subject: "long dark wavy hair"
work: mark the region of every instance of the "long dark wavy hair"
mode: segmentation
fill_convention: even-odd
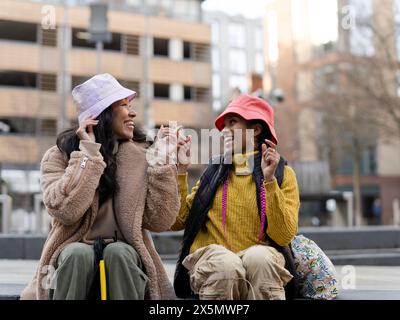
[[[100,205],[110,198],[113,197],[118,189],[118,184],[116,180],[116,157],[113,153],[118,140],[112,128],[113,116],[113,110],[110,106],[97,117],[99,121],[97,125],[92,127],[95,136],[96,142],[101,144],[100,151],[107,166],[106,167],[102,176],[101,177],[98,188],[99,194],[99,203]],[[74,127],[61,132],[57,137],[57,147],[69,160],[72,152],[80,150],[79,149],[80,138],[76,134],[78,127]],[[136,126],[135,127],[133,141],[140,142],[146,142],[146,136],[142,129]]]

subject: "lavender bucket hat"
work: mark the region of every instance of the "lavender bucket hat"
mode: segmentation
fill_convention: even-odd
[[[94,76],[85,82],[75,87],[72,91],[73,100],[77,108],[79,124],[80,124],[90,116],[98,117],[102,112],[115,102],[126,98],[130,101],[134,99],[137,95],[137,93],[122,86],[112,75],[106,73]]]

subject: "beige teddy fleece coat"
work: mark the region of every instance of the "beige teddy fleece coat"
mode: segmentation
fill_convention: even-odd
[[[146,273],[150,280],[149,289],[149,299],[175,299],[174,293],[160,258],[155,249],[147,231],[160,232],[168,230],[174,222],[179,209],[179,199],[177,185],[177,171],[175,165],[168,165],[157,167],[149,167],[146,158],[146,148],[144,144],[129,141],[120,144],[117,154],[117,171],[116,176],[119,186],[119,190],[114,198],[116,219],[126,241],[133,246],[140,256]],[[79,151],[72,152],[69,162],[55,145],[45,153],[41,163],[41,185],[45,207],[52,218],[52,226],[45,243],[36,273],[32,281],[24,290],[21,295],[21,299],[48,299],[49,288],[54,272],[54,266],[60,253],[66,245],[75,242],[79,242],[92,226],[98,211],[98,194],[96,190],[106,165],[100,153],[90,156],[90,152],[80,151],[87,149],[81,147]]]

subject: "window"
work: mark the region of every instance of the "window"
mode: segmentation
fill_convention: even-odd
[[[183,46],[183,52],[184,50],[183,55],[184,59],[191,59],[193,55],[192,54],[192,47],[190,42],[184,41]]]
[[[37,75],[38,83],[38,89],[45,91],[56,91],[57,89],[57,78],[56,74],[39,74]]]
[[[154,98],[168,99],[170,98],[169,85],[169,84],[154,83],[153,87],[154,93]]]
[[[233,23],[229,24],[229,42],[232,47],[244,48],[246,44],[246,40],[245,27],[243,24],[236,23]]]
[[[212,42],[215,46],[215,44],[219,44],[220,39],[219,35],[220,31],[220,26],[218,21],[213,21],[211,25],[211,32]]]
[[[187,1],[185,0],[175,0],[174,7],[174,12],[176,16],[186,16],[188,12],[187,3]]]
[[[261,27],[256,27],[255,30],[255,49],[258,50],[263,50],[263,32]]]
[[[140,83],[139,81],[131,80],[117,79],[120,83],[123,86],[127,88],[136,92],[137,94],[138,97],[140,93]]]
[[[47,91],[57,91],[57,78],[56,74],[48,74],[43,73],[41,74],[29,72],[11,71],[2,71],[0,74],[0,86],[10,86],[17,87],[32,88]]]
[[[209,88],[197,87],[193,87],[193,100],[199,102],[205,102],[209,103],[210,101],[210,90]]]
[[[45,46],[56,47],[57,45],[57,30],[53,29],[47,29],[39,28],[39,42],[40,44]]]
[[[0,39],[11,40],[30,42],[37,42],[37,28],[38,28],[37,24],[32,23],[20,22],[5,20],[0,20]]]
[[[191,58],[195,61],[206,62],[210,62],[210,47],[208,44],[200,43],[192,43],[192,51],[193,57]]]
[[[232,89],[238,88],[241,92],[242,93],[246,93],[248,90],[248,82],[246,77],[240,76],[231,76],[229,79],[229,87]]]
[[[192,100],[193,97],[192,88],[188,86],[184,86],[184,100]]]
[[[376,146],[371,146],[365,148],[362,152],[361,160],[360,165],[361,175],[375,175],[377,172],[377,153]],[[351,154],[347,152],[338,151],[338,155],[340,160],[339,174],[343,174],[350,175],[352,174],[354,169],[353,166],[353,160]]]
[[[89,37],[90,35],[87,29],[73,28],[72,31],[72,46],[75,47],[91,48],[95,48],[96,44],[94,43],[89,42]],[[104,43],[103,46],[104,50],[121,51],[121,34],[117,33],[112,33],[111,36],[111,42],[107,43]]]
[[[262,74],[264,71],[264,58],[262,54],[261,53],[257,53],[255,57],[255,62],[254,71],[259,74]]]
[[[400,0],[395,0],[394,3],[394,14],[395,26],[396,38],[397,56],[399,60],[400,58]]]
[[[194,61],[209,62],[210,60],[210,49],[209,45],[200,43],[197,43],[184,41],[183,44],[183,58],[185,59],[189,59]]]
[[[371,146],[366,148],[363,152],[362,158],[361,173],[365,175],[373,175],[377,173],[377,157],[376,146]]]
[[[54,119],[46,119],[23,117],[8,117],[4,119],[0,117],[0,123],[2,123],[6,130],[0,130],[0,132],[6,133],[10,134],[31,135],[38,133],[42,135],[49,136],[55,136],[56,134],[57,121]]]
[[[29,72],[11,71],[0,71],[0,86],[13,86],[18,87],[33,88],[37,88],[37,77],[36,73]]]
[[[91,77],[89,76],[72,76],[71,79],[71,87],[73,88],[83,83]]]
[[[121,51],[121,34],[117,33],[112,33],[111,36],[111,42],[107,43],[104,43],[104,50]]]
[[[212,67],[214,71],[218,71],[220,68],[220,67],[219,50],[217,48],[213,48],[212,51]]]
[[[139,36],[135,35],[123,35],[122,39],[124,51],[126,54],[135,55],[139,55],[140,51],[139,38]]]
[[[189,1],[187,1],[188,3],[188,15],[189,21],[200,21],[201,17],[201,10],[202,12],[201,5],[201,1],[193,0]]]
[[[88,30],[84,29],[73,28],[72,31],[72,47],[78,47],[91,48],[95,48],[95,44],[94,43],[90,43],[88,42],[89,36]]]
[[[247,71],[246,72],[247,66],[246,55],[244,51],[240,50],[230,50],[229,55],[229,61],[230,71],[233,73],[245,74]]]
[[[219,74],[213,74],[212,79],[212,89],[213,97],[216,98],[220,98],[221,94],[221,83]]]
[[[221,109],[221,102],[218,100],[214,100],[213,103],[213,110],[216,111],[220,111]]]
[[[371,25],[373,16],[373,5],[372,0],[351,0],[350,3],[356,9],[353,9],[354,16],[355,22],[354,27],[350,31],[350,52],[356,55],[363,56],[372,56],[375,54],[374,41],[374,37],[373,26]]]
[[[314,77],[315,89],[316,93],[333,92],[337,91],[338,83],[338,75],[335,70],[335,68],[331,65],[327,65],[314,71]]]
[[[396,93],[399,98],[400,96],[400,70],[397,70],[396,73]]]
[[[208,102],[208,101],[210,97],[210,92],[209,88],[193,87],[188,86],[184,86],[184,100],[189,101],[189,100],[199,102]]]
[[[163,56],[168,57],[169,55],[169,39],[155,38],[153,40],[153,54],[156,56]]]

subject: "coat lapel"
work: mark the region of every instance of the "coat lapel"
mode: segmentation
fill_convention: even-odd
[[[147,170],[148,164],[146,158],[146,149],[144,145],[136,143],[127,142],[120,144],[117,156],[117,178],[119,189],[115,196],[115,202],[114,207],[117,221],[126,241],[133,246],[140,256],[146,272],[150,279],[157,280],[157,271],[151,256],[143,241],[142,227],[143,215],[145,207],[147,190]],[[157,281],[151,281],[149,289],[150,295],[154,297],[160,297],[161,293]]]
[[[119,188],[115,196],[115,200],[114,207],[117,221],[125,239],[130,243],[132,243],[135,235],[133,234],[141,231],[141,220],[142,222],[147,186],[147,164],[145,154],[145,148],[138,144],[129,142],[120,144],[116,159],[117,165],[117,180]]]

